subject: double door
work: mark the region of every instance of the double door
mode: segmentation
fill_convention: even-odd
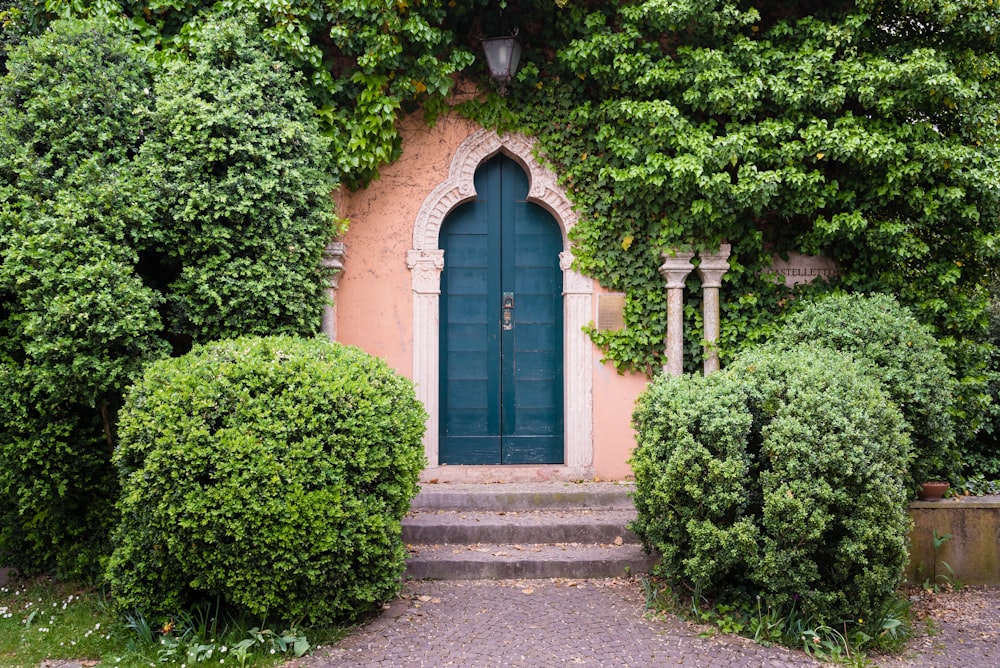
[[[483,164],[474,175],[478,198],[455,209],[443,223],[440,238],[445,264],[442,275],[440,325],[440,408],[439,461],[445,464],[555,464],[564,462],[562,275],[558,258],[563,246],[560,228],[550,213],[526,200],[528,189],[527,175],[513,160],[500,155]]]

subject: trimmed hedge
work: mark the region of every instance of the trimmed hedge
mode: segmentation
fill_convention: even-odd
[[[773,605],[786,606],[797,600],[802,612],[826,623],[870,617],[893,596],[907,560],[908,519],[903,476],[909,453],[902,416],[874,379],[842,355],[830,350],[801,347],[782,351],[753,350],[734,359],[726,369],[709,376],[660,377],[641,395],[634,418],[639,443],[630,462],[636,477],[635,503],[639,514],[632,526],[646,547],[663,555],[654,573],[675,584],[682,584],[718,599],[738,601],[760,595]]]
[[[910,465],[908,486],[914,491],[921,483],[931,479],[954,479],[960,467],[953,420],[955,382],[948,361],[929,327],[918,322],[907,309],[887,295],[833,294],[809,303],[785,320],[772,342],[778,345],[793,346],[802,344],[827,347],[852,356],[857,362],[867,365],[870,371],[880,379],[886,392],[902,411],[912,443],[913,459]]]
[[[152,614],[173,612],[217,597],[237,610],[284,621],[330,622],[352,620],[374,609],[398,589],[405,558],[400,522],[417,490],[417,479],[424,462],[421,442],[426,416],[409,381],[395,374],[385,363],[359,350],[321,340],[249,337],[197,347],[186,356],[153,363],[128,395],[120,420],[121,442],[113,458],[122,479],[121,523],[114,535],[115,550],[107,573],[118,608]]]

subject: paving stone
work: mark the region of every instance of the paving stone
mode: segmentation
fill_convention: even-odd
[[[698,637],[701,629],[672,617],[653,619],[646,617],[639,584],[633,580],[525,580],[493,581],[420,581],[407,584],[408,606],[386,612],[395,616],[391,624],[365,627],[335,647],[318,649],[312,656],[295,662],[305,668],[324,668],[328,666],[462,666],[468,668],[491,666],[643,666],[788,668],[819,665],[803,655],[783,648],[766,648],[733,636]]]

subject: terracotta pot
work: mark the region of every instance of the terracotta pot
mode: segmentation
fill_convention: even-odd
[[[922,500],[934,501],[942,499],[944,495],[950,487],[949,482],[937,481],[929,481],[921,484],[918,493],[918,498]]]

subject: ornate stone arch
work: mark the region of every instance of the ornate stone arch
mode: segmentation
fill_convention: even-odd
[[[592,404],[593,370],[591,343],[581,329],[592,319],[593,281],[572,270],[568,233],[578,218],[554,174],[533,157],[533,141],[519,134],[497,135],[494,131],[478,130],[463,141],[453,157],[447,179],[437,186],[423,202],[414,224],[413,245],[407,257],[413,295],[413,372],[418,394],[430,415],[424,442],[429,466],[436,471],[431,475],[438,478],[444,469],[438,469],[439,389],[439,311],[440,277],[446,260],[439,246],[439,232],[448,213],[461,204],[475,198],[474,173],[482,163],[501,152],[517,162],[527,172],[529,183],[528,200],[546,209],[560,225],[563,238],[563,251],[560,255],[560,265],[563,271],[565,439],[565,464],[557,474],[576,479],[591,477],[593,472],[593,408]],[[507,480],[515,472],[507,470]]]

